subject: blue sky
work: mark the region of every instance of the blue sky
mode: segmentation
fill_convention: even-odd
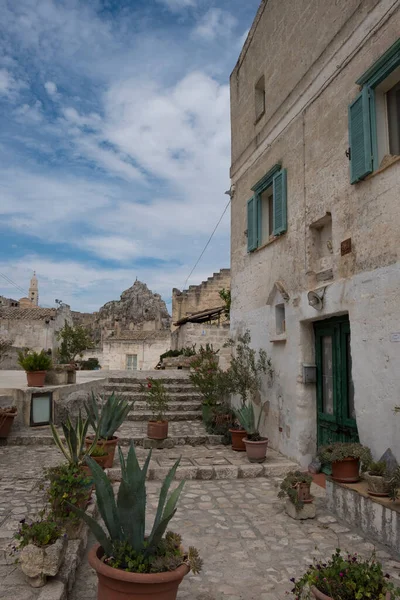
[[[41,305],[54,305],[54,298],[60,298],[75,310],[93,311],[118,296],[138,278],[169,302],[173,286],[181,289],[229,199],[224,193],[229,187],[230,141],[229,108],[229,77],[258,7],[258,0],[67,0],[0,0],[0,271],[26,290],[33,270],[38,274]],[[229,215],[228,211],[188,285],[198,283],[229,263]],[[0,294],[16,298],[23,294],[0,277]]]

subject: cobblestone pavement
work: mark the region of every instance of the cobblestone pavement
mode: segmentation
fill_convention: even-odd
[[[255,479],[243,481],[186,482],[177,513],[171,523],[172,530],[182,533],[184,545],[194,545],[199,549],[204,561],[203,571],[197,576],[189,574],[180,587],[178,600],[284,600],[291,588],[290,578],[301,575],[315,557],[328,557],[338,547],[353,552],[369,555],[375,547],[386,571],[398,578],[400,563],[383,547],[372,543],[340,523],[324,509],[323,489],[313,486],[313,493],[317,496],[317,518],[303,522],[293,520],[285,514],[282,501],[277,498],[278,479]],[[80,568],[70,600],[96,600],[97,576],[84,560]],[[157,484],[150,482],[148,486],[149,508],[154,511],[157,501]]]

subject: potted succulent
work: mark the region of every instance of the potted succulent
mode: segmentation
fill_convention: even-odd
[[[400,597],[400,590],[393,585],[388,574],[384,574],[381,563],[376,560],[374,555],[368,559],[363,559],[357,554],[352,555],[348,554],[342,555],[338,548],[329,560],[316,561],[310,566],[305,574],[298,580],[292,577],[291,581],[294,585],[292,592],[296,600],[310,598],[310,590],[313,597],[319,600],[355,600],[368,599],[394,600]]]
[[[368,485],[368,494],[372,496],[383,497],[389,496],[390,490],[390,477],[387,472],[387,467],[384,461],[378,462],[371,462],[367,470],[363,475]]]
[[[18,531],[14,536],[18,543],[17,549],[19,553],[18,561],[22,570],[27,577],[29,584],[35,588],[44,586],[46,584],[47,576],[55,576],[57,573],[63,561],[67,544],[66,536],[52,515],[45,516],[42,514],[40,519],[29,523],[24,519],[20,521],[20,526]]]
[[[285,477],[280,486],[280,491],[278,494],[279,499],[287,497],[295,507],[297,511],[301,510],[306,503],[310,503],[314,500],[310,493],[310,489],[312,481],[312,477],[307,473],[296,471],[291,471]]]
[[[101,396],[97,396],[92,392],[91,398],[89,402],[84,402],[84,405],[90,425],[97,434],[98,438],[97,445],[106,450],[108,457],[104,465],[105,469],[113,466],[115,451],[118,441],[118,437],[114,434],[124,422],[129,412],[133,409],[134,401],[130,403],[122,398],[118,397],[114,392],[105,400]],[[90,448],[93,444],[93,436],[88,436],[86,440],[86,446]]]
[[[50,357],[43,349],[40,353],[27,350],[18,352],[18,364],[26,371],[28,387],[43,387],[45,383],[46,371],[52,368],[52,362]]]
[[[262,380],[262,375],[267,373],[270,378],[273,372],[270,360],[264,350],[260,349],[258,352],[250,347],[251,337],[248,329],[244,334],[238,337],[237,344],[232,338],[227,342],[226,346],[236,348],[236,352],[231,358],[230,366],[226,374],[230,391],[239,395],[242,408],[257,399],[261,390]],[[240,424],[241,423],[237,423],[229,430],[232,437],[232,449],[236,451],[245,451],[246,447],[243,440],[245,436],[246,432]]]
[[[249,405],[245,405],[238,409],[234,409],[235,414],[246,435],[243,440],[245,445],[248,460],[253,463],[261,463],[265,461],[268,443],[268,438],[261,437],[259,431],[259,426],[263,410],[263,406],[261,406],[257,423],[256,424],[253,403]]]
[[[323,463],[332,465],[332,479],[338,482],[345,483],[353,483],[359,481],[360,464],[363,472],[372,461],[371,452],[368,448],[358,443],[352,442],[336,442],[322,447],[318,450],[318,459]]]
[[[121,482],[115,499],[113,486],[103,471],[89,456],[86,460],[92,470],[98,508],[106,528],[106,531],[93,519],[81,510],[74,508],[77,513],[88,525],[98,542],[89,552],[89,563],[98,575],[98,600],[140,600],[147,598],[154,600],[176,600],[178,586],[191,569],[195,574],[201,570],[202,562],[195,548],[189,548],[188,553],[182,548],[180,535],[166,531],[169,523],[176,511],[176,505],[184,484],[183,480],[167,499],[169,489],[179,464],[179,458],[170,470],[161,487],[156,515],[151,531],[146,534],[145,520],[146,514],[146,478],[151,456],[150,450],[142,469],[139,465],[133,444],[131,442],[126,461],[120,449],[119,454],[121,466]]]
[[[168,437],[168,422],[165,417],[165,414],[168,408],[169,397],[165,389],[163,382],[159,379],[147,378],[147,382],[146,385],[141,384],[142,390],[146,392],[146,400],[148,407],[152,414],[152,419],[148,422],[147,435],[150,439],[162,440]]]
[[[102,468],[106,468],[106,465],[108,458],[109,455],[106,449],[102,446],[97,445],[88,453],[95,462]]]
[[[16,406],[7,406],[5,407],[0,407],[0,438],[6,438],[9,434],[14,421],[14,418],[18,415]]]

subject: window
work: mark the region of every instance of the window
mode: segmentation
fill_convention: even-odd
[[[269,240],[286,232],[287,227],[286,190],[286,169],[281,169],[281,165],[275,165],[252,189],[254,193],[253,197],[247,202],[247,246],[248,252],[251,252],[269,241]]]
[[[137,370],[137,355],[135,354],[127,354],[126,357],[126,369],[129,370]]]
[[[395,156],[400,155],[400,38],[356,83],[362,87],[360,94],[349,106],[350,180],[352,184],[364,179],[368,174],[378,169],[384,159],[388,156]]]
[[[255,87],[255,104],[256,122],[265,112],[265,80],[263,75],[257,83]]]

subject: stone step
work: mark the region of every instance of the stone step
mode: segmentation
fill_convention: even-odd
[[[104,390],[108,393],[114,392],[119,395],[123,392],[137,393],[141,392],[141,386],[137,383],[107,383],[102,386]],[[170,394],[181,393],[198,393],[194,386],[185,382],[181,384],[165,386],[166,391]]]
[[[189,421],[200,420],[202,419],[202,415],[201,411],[166,411],[165,415],[165,419],[170,422],[175,421]],[[129,421],[148,421],[152,419],[153,412],[146,410],[137,410],[135,409],[128,414],[127,419]]]
[[[169,394],[170,401],[181,402],[190,402],[197,401],[201,402],[202,396],[195,392],[181,392],[177,393]],[[135,401],[145,401],[148,397],[145,392],[137,392],[125,391],[123,392],[116,392],[118,396],[130,402]]]
[[[191,411],[201,411],[202,404],[201,401],[172,401],[168,402],[168,411],[174,412],[178,412],[182,411],[186,412]],[[136,401],[134,407],[133,411],[129,412],[131,416],[138,411],[144,411],[148,410],[147,402],[143,401]]]
[[[141,383],[146,384],[146,377],[132,377],[122,376],[120,377],[109,377],[107,381],[107,385],[116,384],[124,384],[135,385],[140,386]],[[162,381],[165,387],[169,388],[170,386],[191,385],[191,383],[188,376],[180,378],[167,378],[157,377],[157,379]]]

